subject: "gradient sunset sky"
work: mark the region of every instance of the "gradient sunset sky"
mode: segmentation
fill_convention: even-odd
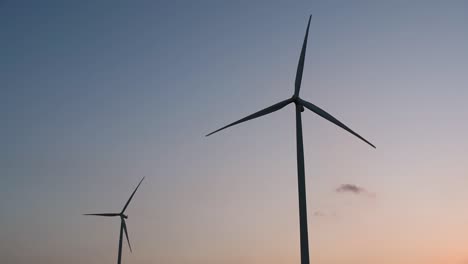
[[[128,228],[134,254],[123,248],[123,263],[210,264],[299,263],[299,236],[294,108],[292,104],[275,113],[205,138],[204,134],[292,95],[297,64],[309,14],[313,14],[300,96],[328,111],[377,146],[375,150],[353,136],[306,110],[303,120],[311,264],[468,264],[468,1],[174,1],[0,1],[0,213],[0,262],[9,264],[116,263],[119,219],[86,217],[83,213],[120,211],[141,177],[147,176],[128,209]],[[357,190],[342,184],[358,186]]]

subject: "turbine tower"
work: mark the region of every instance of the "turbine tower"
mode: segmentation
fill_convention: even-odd
[[[105,213],[87,214],[83,214],[86,215],[101,216],[110,217],[114,217],[119,216],[121,220],[120,230],[119,241],[118,258],[117,263],[120,264],[121,262],[122,244],[123,232],[125,232],[125,234],[128,244],[130,251],[131,252],[132,252],[131,245],[129,240],[126,222],[125,220],[129,217],[123,213],[125,212],[125,211],[137,190],[140,185],[144,179],[146,177],[143,177],[136,188],[135,189],[128,200],[120,213]]]
[[[309,264],[309,255],[308,236],[307,217],[306,194],[305,179],[304,156],[301,114],[304,110],[304,107],[352,134],[368,144],[374,148],[375,146],[328,113],[317,106],[300,98],[299,95],[301,85],[308,37],[309,29],[312,15],[310,15],[300,55],[295,81],[295,88],[294,93],[291,98],[282,101],[232,123],[206,135],[208,136],[227,128],[271,113],[281,109],[287,105],[293,103],[295,104],[296,112],[296,125],[297,157],[298,185],[299,210],[300,228],[301,262],[301,264]]]

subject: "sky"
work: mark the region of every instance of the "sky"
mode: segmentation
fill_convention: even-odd
[[[468,140],[468,88],[468,16],[468,2],[464,1],[100,1],[0,1],[0,147],[0,204],[2,233],[0,243],[2,264],[116,263],[119,219],[81,216],[85,213],[120,211],[141,177],[147,176],[127,210],[132,254],[124,247],[123,262],[181,264],[300,263],[294,109],[291,105],[273,114],[233,127],[207,138],[203,135],[292,95],[297,64],[309,14],[313,13],[301,92],[301,97],[325,109],[377,146],[376,150],[311,112],[303,112],[303,125],[311,264],[415,264],[468,264],[468,191]]]

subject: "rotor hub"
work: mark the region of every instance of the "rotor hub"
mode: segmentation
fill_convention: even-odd
[[[304,107],[301,103],[300,105],[299,98],[300,97],[292,97],[293,101],[300,112],[304,112]]]

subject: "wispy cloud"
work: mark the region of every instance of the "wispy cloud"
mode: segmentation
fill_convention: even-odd
[[[315,211],[314,210],[313,216],[316,217],[337,217],[337,214],[336,213],[332,211],[330,212],[326,212],[319,210]]]
[[[313,216],[318,217],[322,217],[326,215],[324,212],[320,211],[315,211],[313,214]]]
[[[364,195],[370,197],[375,197],[375,194],[371,192],[370,192],[364,188],[353,184],[341,184],[335,191],[339,193],[351,193],[357,195]]]

